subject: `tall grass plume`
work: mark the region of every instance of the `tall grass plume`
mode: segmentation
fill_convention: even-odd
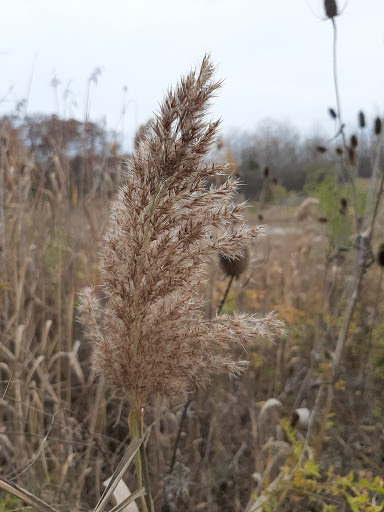
[[[216,139],[219,122],[208,122],[206,115],[210,100],[220,87],[220,83],[213,80],[214,68],[206,56],[198,72],[192,71],[182,79],[175,89],[168,92],[157,114],[144,133],[135,153],[127,162],[126,182],[112,204],[110,223],[100,255],[100,267],[105,300],[98,300],[92,287],[83,291],[81,304],[82,320],[93,343],[93,364],[106,379],[117,395],[129,398],[131,406],[137,415],[152,393],[159,392],[167,396],[185,397],[191,387],[207,382],[211,373],[221,372],[236,375],[247,367],[246,361],[232,359],[227,351],[233,346],[246,347],[266,338],[271,339],[282,332],[282,325],[272,313],[262,318],[244,315],[233,317],[222,315],[208,321],[203,315],[203,299],[199,291],[209,259],[218,252],[231,259],[241,256],[246,247],[263,233],[262,227],[245,227],[241,212],[245,205],[232,202],[238,182],[231,178],[217,188],[207,186],[207,179],[226,170],[225,164],[204,164],[204,159]],[[242,222],[234,232],[230,227],[234,222]]]

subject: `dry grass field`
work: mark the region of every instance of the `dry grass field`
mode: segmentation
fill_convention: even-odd
[[[371,232],[362,239],[354,225],[353,190],[348,188],[348,202],[341,186],[337,197],[325,202],[322,197],[305,209],[297,207],[301,200],[266,202],[261,213],[259,202],[249,202],[245,212],[247,225],[254,228],[262,222],[269,227],[264,237],[249,246],[246,264],[234,278],[224,272],[217,253],[211,258],[199,292],[204,298],[201,314],[208,321],[213,319],[226,292],[221,313],[236,321],[238,313],[265,315],[274,310],[285,323],[285,333],[273,342],[264,340],[245,350],[233,345],[232,358],[249,360],[249,368],[237,379],[211,373],[209,384],[194,386],[187,401],[152,394],[145,405],[143,424],[154,508],[160,511],[296,511],[383,511],[384,446],[383,395],[384,374],[383,243],[382,167],[377,169],[377,180],[366,210]],[[112,198],[125,180],[121,161],[110,148],[100,163],[88,151],[80,164],[82,180],[76,182],[73,163],[66,154],[64,142],[51,137],[46,166],[42,167],[18,130],[3,121],[1,129],[0,188],[0,477],[29,491],[60,512],[93,510],[103,491],[103,482],[113,474],[131,439],[128,427],[131,402],[116,397],[108,383],[91,364],[92,345],[79,318],[80,292],[87,286],[95,286],[103,312],[108,300],[99,292],[102,281],[98,256],[105,246]],[[0,496],[0,511],[33,510],[4,491]],[[133,464],[123,477],[130,490],[137,488]],[[367,195],[367,182],[356,182],[357,191]]]

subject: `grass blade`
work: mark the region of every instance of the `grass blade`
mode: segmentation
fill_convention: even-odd
[[[109,483],[94,510],[94,512],[99,512],[103,511],[119,482],[132,461],[134,457],[140,448],[143,440],[136,437],[132,440],[118,466],[113,474]]]
[[[116,505],[111,511],[112,512],[122,512],[127,506],[140,497],[145,495],[146,493],[144,488],[142,488],[134,492],[120,503],[120,504]]]
[[[36,511],[41,512],[58,512],[45,502],[16,484],[12,482],[1,476],[0,477],[0,488],[11,494],[15,496],[21,500],[28,505],[32,506]]]

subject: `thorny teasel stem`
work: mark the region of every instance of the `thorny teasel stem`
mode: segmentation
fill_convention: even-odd
[[[341,134],[343,142],[344,152],[348,155],[348,150],[344,130],[344,124],[342,120],[342,116],[340,96],[339,89],[338,77],[337,60],[337,28],[336,24],[335,17],[330,17],[333,29],[333,68],[334,86],[336,99],[337,111],[337,118],[339,122],[339,133]],[[353,209],[354,213],[355,226],[357,227],[358,223],[357,214],[357,203],[355,186],[353,174],[352,173],[351,164],[347,158],[346,163],[346,169],[348,177],[352,190]]]

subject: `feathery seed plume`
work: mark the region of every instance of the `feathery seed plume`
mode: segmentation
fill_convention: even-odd
[[[106,304],[100,303],[91,287],[83,290],[81,302],[82,321],[93,344],[93,364],[119,396],[127,397],[137,414],[154,391],[169,396],[184,397],[191,387],[207,382],[210,372],[224,372],[235,376],[247,366],[247,361],[232,360],[227,351],[234,346],[248,346],[265,339],[271,339],[282,333],[283,325],[272,313],[260,318],[247,315],[230,316],[222,315],[208,321],[203,315],[204,301],[199,289],[209,259],[218,252],[231,259],[241,257],[246,247],[263,233],[263,227],[247,228],[243,222],[234,232],[230,229],[232,224],[243,220],[241,212],[245,204],[234,204],[232,199],[239,182],[231,178],[217,188],[207,188],[207,178],[225,172],[226,166],[219,164],[204,165],[204,157],[217,139],[218,122],[207,122],[206,113],[211,99],[221,85],[213,80],[214,68],[206,55],[199,71],[192,71],[180,80],[175,89],[168,92],[154,120],[149,124],[134,154],[127,162],[127,180],[112,204],[110,223],[100,255],[100,267]]]

